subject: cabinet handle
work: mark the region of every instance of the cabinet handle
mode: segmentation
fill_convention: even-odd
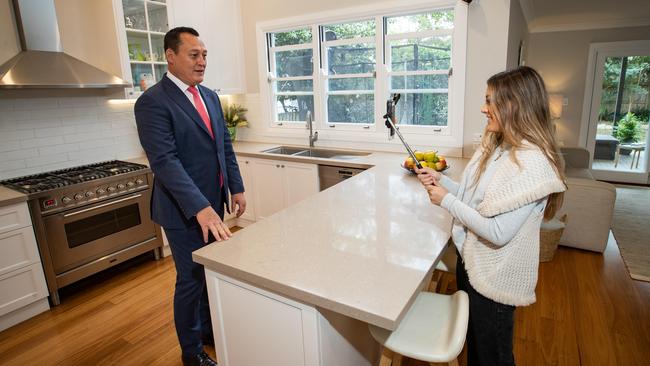
[[[281,168],[284,168],[286,166],[282,165],[281,164]]]
[[[249,161],[245,161],[245,164],[249,164]]]
[[[276,168],[279,168],[281,166],[278,164],[276,164]]]

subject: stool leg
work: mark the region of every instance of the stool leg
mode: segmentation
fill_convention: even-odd
[[[392,366],[401,366],[403,357],[401,354],[395,353],[393,355],[392,362]]]
[[[435,269],[427,289],[427,292],[430,292],[435,293],[438,285],[442,277],[442,272]]]
[[[631,163],[630,169],[633,169],[634,167],[635,153],[637,152],[634,150],[632,150],[630,154],[631,158],[632,158]]]
[[[386,347],[383,347],[380,361],[379,366],[391,366],[393,353],[391,350]]]
[[[617,146],[616,150],[615,155],[614,167],[616,168],[618,164],[620,157],[620,148]]]
[[[442,277],[440,289],[439,293],[444,294],[448,293],[447,292],[450,280],[449,276],[452,274],[446,273]]]

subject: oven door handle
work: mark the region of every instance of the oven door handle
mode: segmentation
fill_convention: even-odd
[[[88,208],[73,212],[65,214],[62,216],[65,218],[73,216],[87,212],[95,210],[116,204],[134,199],[138,198],[142,196],[141,194],[137,194],[132,196],[107,203],[102,204]]]

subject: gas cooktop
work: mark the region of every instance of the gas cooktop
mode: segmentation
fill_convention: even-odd
[[[22,177],[14,178],[0,182],[1,184],[18,191],[29,194],[41,192],[71,185],[94,180],[123,174],[149,168],[145,165],[116,160],[103,162],[48,172]]]

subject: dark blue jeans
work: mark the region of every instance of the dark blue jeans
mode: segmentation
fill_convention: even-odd
[[[176,330],[183,355],[188,356],[195,355],[203,351],[202,339],[212,336],[212,331],[207,292],[203,265],[193,262],[191,253],[205,245],[203,241],[202,234],[200,227],[195,227],[190,229],[165,229],[177,272],[174,299],[174,319]],[[211,237],[211,242],[215,239]]]
[[[466,270],[460,255],[458,255],[456,274],[458,289],[467,292],[469,299],[469,321],[467,338],[468,366],[491,366],[514,365],[513,346],[514,306],[502,304],[487,298],[476,291],[469,282]]]

